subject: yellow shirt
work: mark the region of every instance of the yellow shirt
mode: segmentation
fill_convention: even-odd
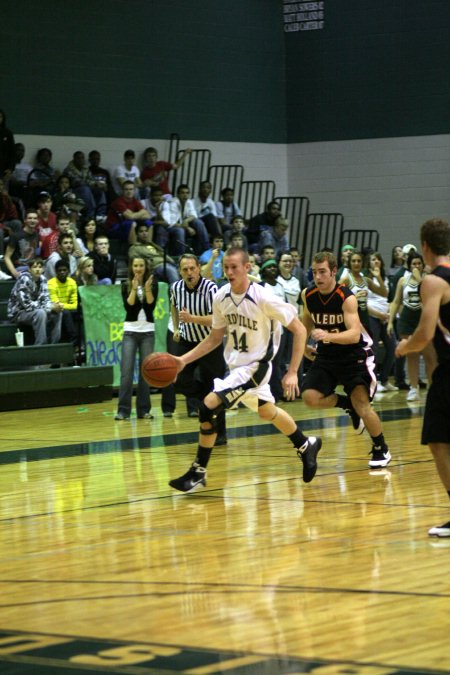
[[[53,303],[59,302],[63,304],[65,310],[76,310],[78,306],[78,296],[77,285],[74,279],[68,277],[65,283],[60,282],[57,277],[53,277],[48,282],[48,287],[50,298]]]

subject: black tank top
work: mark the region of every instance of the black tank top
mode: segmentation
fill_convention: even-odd
[[[439,315],[440,323],[436,328],[435,334],[433,340],[439,364],[440,363],[450,364],[450,302],[440,306]],[[438,266],[433,270],[432,274],[437,276],[450,284],[450,264],[445,264],[445,263]]]
[[[345,285],[336,284],[335,288],[328,294],[321,294],[314,284],[307,289],[305,296],[306,305],[315,327],[331,332],[342,332],[347,330],[344,320],[343,304],[348,297],[354,297],[352,291]],[[319,342],[317,346],[317,352],[319,356],[327,359],[339,361],[348,357],[353,357],[360,353],[361,348],[369,348],[372,344],[372,340],[361,325],[362,332],[358,343],[345,345]]]

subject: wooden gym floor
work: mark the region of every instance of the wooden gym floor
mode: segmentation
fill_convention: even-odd
[[[371,471],[367,468],[369,436],[356,436],[341,410],[311,411],[300,402],[283,404],[310,434],[320,434],[324,440],[317,476],[309,486],[301,482],[301,466],[290,443],[247,409],[227,414],[229,445],[215,450],[210,463],[207,490],[189,496],[172,492],[166,481],[186,471],[195,453],[198,421],[187,418],[182,400],[173,419],[162,418],[159,396],[153,396],[154,421],[114,422],[116,400],[104,404],[0,413],[0,674],[4,675],[81,673],[278,675],[284,673],[387,675],[450,673],[450,541],[428,538],[427,529],[449,519],[449,504],[427,449],[419,444],[424,392],[418,404],[406,404],[404,392],[376,396],[375,408],[381,413],[393,459],[387,470]]]

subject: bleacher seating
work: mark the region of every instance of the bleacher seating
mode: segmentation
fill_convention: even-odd
[[[7,301],[15,280],[2,280],[0,286],[0,410],[14,410],[26,408],[36,408],[90,403],[110,400],[113,395],[113,366],[73,367],[75,360],[73,345],[64,343],[41,345],[37,346],[32,344],[32,330],[28,326],[24,347],[17,347],[15,340],[16,326],[8,321],[6,315]]]
[[[374,251],[378,251],[379,243],[379,232],[376,230],[342,230],[338,251],[341,250],[342,246],[346,244],[350,244],[356,248],[359,251],[369,247]]]

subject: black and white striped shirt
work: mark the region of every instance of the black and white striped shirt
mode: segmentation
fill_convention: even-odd
[[[207,316],[212,314],[212,305],[213,299],[218,290],[217,286],[214,282],[201,277],[198,285],[193,289],[189,289],[183,280],[179,280],[173,284],[171,292],[171,303],[179,312],[184,309],[193,315]],[[185,323],[180,320],[179,325],[180,336],[185,340],[196,343],[202,341],[210,332],[210,327],[192,323]]]

